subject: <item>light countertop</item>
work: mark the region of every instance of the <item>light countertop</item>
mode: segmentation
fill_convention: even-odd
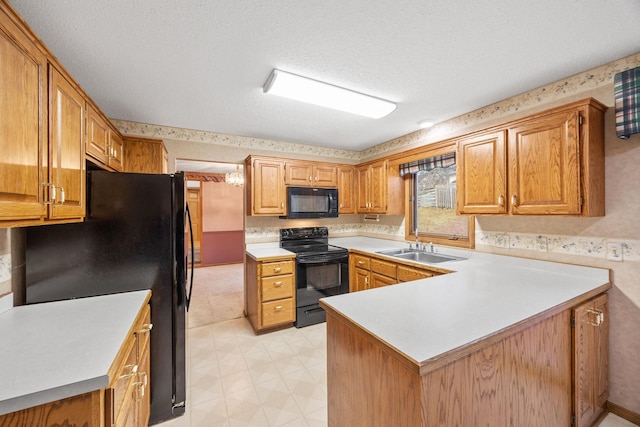
[[[148,303],[151,291],[137,291],[117,294],[15,307],[0,314],[0,415],[107,387],[110,381],[107,374],[120,348],[129,336],[131,328],[141,308]]]
[[[469,258],[465,260],[441,263],[435,265],[454,272],[434,277],[360,292],[339,295],[322,299],[324,305],[346,317],[422,368],[447,353],[493,335],[542,313],[594,292],[602,292],[610,287],[608,269],[586,267],[438,247],[439,252]],[[351,249],[374,253],[380,250],[407,247],[406,243],[360,237],[330,239],[331,244]]]

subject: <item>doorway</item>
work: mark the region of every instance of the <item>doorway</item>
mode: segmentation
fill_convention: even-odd
[[[188,313],[188,329],[244,316],[244,192],[242,166],[238,164],[176,159],[176,171],[184,172],[187,185],[185,197],[188,203],[192,221],[194,258],[196,268],[193,277],[193,289],[190,309]],[[188,245],[190,245],[190,237],[187,228],[185,237]],[[191,253],[191,245],[187,251]]]

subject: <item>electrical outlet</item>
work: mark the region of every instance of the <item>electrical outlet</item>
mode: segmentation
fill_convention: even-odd
[[[623,261],[623,257],[622,244],[615,242],[608,242],[606,248],[607,248],[606,255],[606,260],[617,261]]]

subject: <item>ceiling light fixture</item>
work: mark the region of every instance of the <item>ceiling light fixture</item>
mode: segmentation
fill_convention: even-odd
[[[433,121],[429,120],[425,120],[418,122],[419,127],[422,128],[429,128],[433,126],[434,126],[435,123]]]
[[[397,107],[395,103],[340,87],[294,74],[274,69],[264,85],[262,90],[266,93],[313,104],[376,119],[384,117],[394,111]]]
[[[242,186],[244,183],[244,177],[242,173],[241,173],[239,169],[239,165],[236,165],[236,172],[230,173],[226,173],[225,176],[225,182],[230,185],[235,186]]]

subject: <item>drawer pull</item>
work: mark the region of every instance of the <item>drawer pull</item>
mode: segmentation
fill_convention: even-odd
[[[274,286],[277,287],[281,287],[283,283],[282,281],[278,281],[274,283]]]
[[[366,263],[363,261],[358,261],[359,266],[360,265],[364,265]]]
[[[282,311],[283,307],[282,305],[279,305],[275,307],[274,311],[279,312],[277,311]]]
[[[281,271],[283,269],[280,267],[275,267],[274,269],[274,273],[275,271],[276,273]]]

